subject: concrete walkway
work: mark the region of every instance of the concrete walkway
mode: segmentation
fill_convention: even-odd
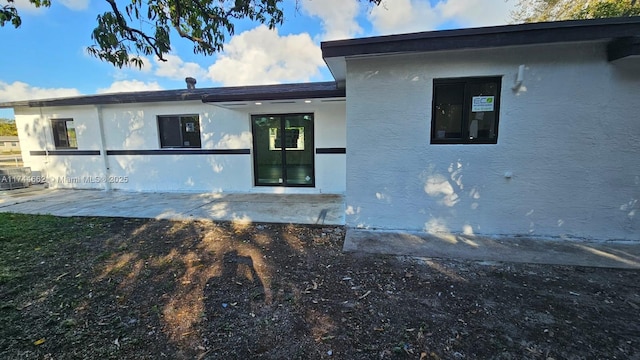
[[[258,222],[337,225],[345,225],[345,209],[343,196],[319,194],[310,195],[272,194],[231,194],[157,193],[87,190],[60,190],[44,189],[41,185],[30,188],[0,192],[0,212],[11,212],[33,214],[50,214],[58,216],[94,216],[147,218],[181,220],[198,220],[203,219],[240,222],[245,223]],[[563,239],[499,238],[446,234],[436,236],[421,232],[377,231],[358,229],[347,229],[343,250],[370,253],[406,255],[422,257],[475,260],[489,262],[503,261],[548,264],[640,269],[640,242],[604,242],[574,241]]]
[[[344,202],[342,196],[322,194],[305,195],[279,194],[231,194],[209,193],[204,194],[188,193],[158,193],[88,190],[53,190],[35,186],[27,189],[7,191],[0,191],[0,212],[11,212],[31,214],[50,214],[58,216],[89,216],[128,217],[183,220],[194,220],[199,219],[244,222],[263,222],[309,224],[344,225]]]
[[[344,246],[345,251],[407,255],[419,257],[461,259],[494,262],[506,261],[513,262],[615,268],[640,269],[640,242],[620,241],[578,241],[565,239],[517,238],[499,238],[446,234],[432,235],[421,232],[413,232],[348,229],[346,235]]]

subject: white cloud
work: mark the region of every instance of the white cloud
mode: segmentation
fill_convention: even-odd
[[[315,44],[307,33],[295,35],[279,36],[277,30],[269,30],[264,24],[234,37],[224,47],[224,52],[220,54],[217,61],[209,67],[208,77],[213,81],[221,83],[226,86],[235,85],[255,85],[287,82],[308,81],[319,73],[319,66],[322,66],[323,62],[319,46]]]
[[[199,64],[192,62],[184,62],[178,55],[165,55],[166,62],[155,59],[156,66],[155,75],[175,80],[183,80],[187,77],[192,77],[197,78],[206,76],[206,72]]]
[[[454,21],[465,27],[496,25],[507,24],[510,19],[510,12],[515,9],[518,2],[514,0],[441,0],[432,7],[429,1],[417,0],[384,0],[382,4],[371,11],[368,17],[377,33],[387,34],[433,30],[448,22]]]
[[[15,0],[13,4],[18,11],[21,12],[27,12],[32,14],[36,14],[40,13],[45,9],[42,7],[38,8],[33,5],[29,0]],[[3,1],[0,5],[0,6],[4,5],[5,1]]]
[[[431,30],[435,29],[439,19],[438,15],[431,6],[428,1],[404,0],[384,0],[382,4],[372,10],[369,15],[369,19],[377,32],[383,34],[402,33]]]
[[[439,2],[437,6],[438,12],[445,18],[458,20],[469,26],[480,26],[503,25],[511,21],[511,13],[516,7],[518,1],[512,0],[449,0]]]
[[[361,8],[360,3],[356,0],[302,0],[301,3],[303,11],[310,16],[316,16],[320,18],[325,33],[320,37],[324,40],[332,40],[350,38],[362,32],[362,29],[356,20],[356,18]]]
[[[13,4],[19,12],[25,12],[33,14],[39,14],[43,12],[48,7],[41,7],[37,8],[28,0],[15,0]],[[72,10],[77,11],[86,10],[89,5],[89,0],[59,0],[60,4]],[[5,1],[0,2],[0,6],[7,2]]]
[[[60,0],[60,3],[66,7],[72,10],[78,11],[87,9],[89,4],[89,0]]]
[[[34,87],[24,82],[16,81],[11,84],[0,81],[0,101],[4,102],[7,101],[30,100],[36,99],[53,98],[75,96],[80,95],[80,92],[74,88],[44,88]]]
[[[101,88],[97,89],[97,93],[109,93],[126,92],[130,92],[152,90],[162,90],[163,88],[156,82],[144,82],[137,80],[120,80],[112,83],[110,87],[106,88]]]

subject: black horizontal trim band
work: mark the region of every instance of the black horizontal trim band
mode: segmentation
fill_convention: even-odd
[[[107,150],[107,155],[229,155],[250,154],[250,149],[164,149],[160,150]]]
[[[316,154],[346,154],[346,148],[316,148]]]
[[[59,156],[57,155],[74,156],[81,155],[98,156],[101,154],[99,150],[52,150],[48,151],[30,151],[30,156],[37,156],[54,155]]]

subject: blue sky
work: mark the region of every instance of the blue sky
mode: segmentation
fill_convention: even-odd
[[[117,68],[87,55],[85,49],[92,44],[90,36],[96,22],[96,16],[108,8],[104,0],[53,0],[51,8],[35,9],[25,0],[15,0],[24,23],[17,29],[6,25],[0,29],[4,54],[0,60],[0,102],[98,93],[183,88],[185,76],[196,77],[199,87],[226,86],[332,80],[331,76],[321,58],[320,41],[410,32],[506,24],[511,21],[510,14],[518,0],[384,0],[381,6],[373,7],[364,0],[300,0],[298,11],[295,10],[295,0],[285,0],[285,23],[273,32],[256,23],[244,22],[237,24],[235,35],[227,39],[224,51],[214,56],[194,55],[190,42],[173,37],[172,53],[164,64],[151,57],[145,59],[145,66],[142,70]],[[0,109],[0,117],[13,117],[12,110]],[[0,0],[0,6],[6,4],[6,0]]]

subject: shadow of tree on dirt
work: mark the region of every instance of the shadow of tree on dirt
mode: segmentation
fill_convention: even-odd
[[[0,358],[49,359],[54,358],[77,359],[95,358],[114,359],[246,359],[250,358],[287,359],[388,359],[489,358],[500,359],[589,358],[632,358],[639,355],[640,325],[638,286],[640,275],[638,271],[518,264],[491,264],[342,253],[344,229],[340,227],[275,224],[218,223],[203,221],[174,222],[161,220],[60,218],[59,229],[40,233],[44,243],[52,243],[65,233],[77,234],[70,241],[57,243],[50,252],[34,251],[30,243],[11,251],[13,262],[22,261],[26,249],[32,251],[25,277],[0,284],[0,315],[5,321],[0,335]]]
[[[304,357],[314,341],[309,333],[317,319],[306,319],[310,315],[286,304],[295,304],[307,288],[313,288],[312,280],[297,283],[286,275],[291,271],[299,274],[310,269],[304,266],[311,244],[304,242],[315,242],[311,231],[291,225],[263,225],[249,226],[244,224],[201,222],[146,223],[134,229],[123,229],[123,234],[106,240],[110,247],[118,249],[100,268],[94,284],[116,284],[107,294],[123,309],[133,307],[151,310],[131,318],[147,319],[157,325],[147,324],[155,336],[154,341],[168,340],[167,351],[184,358],[201,357],[218,353],[237,358],[257,356],[265,356],[269,358]],[[303,241],[299,235],[301,231],[308,231]],[[330,245],[336,249],[340,246],[336,240]],[[328,238],[320,241],[329,244]]]

